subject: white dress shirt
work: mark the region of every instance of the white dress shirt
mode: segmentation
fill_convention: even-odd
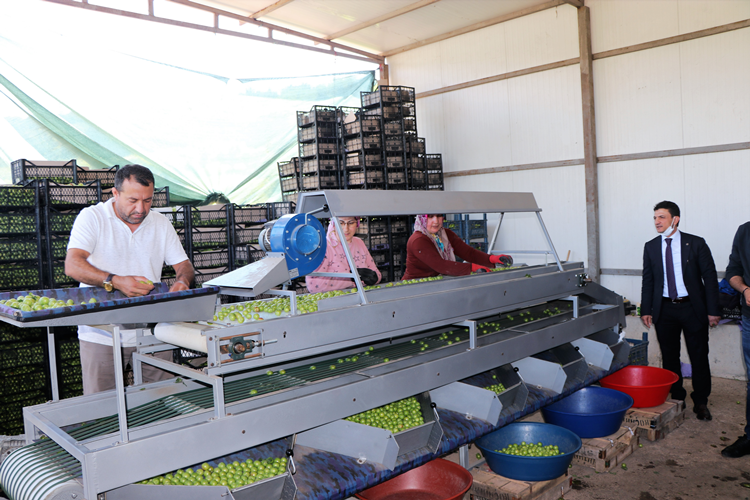
[[[681,233],[677,229],[674,234],[670,238],[672,239],[671,244],[671,248],[674,267],[675,282],[678,298],[688,296],[688,292],[684,283],[681,261]],[[662,258],[664,274],[663,277],[663,297],[669,297],[667,276],[666,267],[666,253],[667,245],[665,231],[662,235]]]

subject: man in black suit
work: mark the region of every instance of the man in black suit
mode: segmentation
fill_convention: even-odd
[[[681,373],[680,356],[681,333],[684,333],[686,345],[692,366],[693,388],[691,395],[694,405],[694,411],[700,420],[712,420],[707,404],[711,389],[711,376],[708,355],[709,350],[708,337],[709,325],[714,328],[720,319],[719,295],[717,274],[711,252],[704,239],[678,230],[680,215],[679,207],[674,202],[664,201],[654,206],[654,224],[659,235],[644,245],[641,309],[641,318],[646,327],[655,326],[663,361],[663,367],[677,374],[679,379],[671,388],[672,398],[684,401],[686,394]]]

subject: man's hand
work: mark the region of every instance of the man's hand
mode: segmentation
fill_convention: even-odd
[[[714,327],[717,326],[721,318],[720,316],[713,316],[709,315],[708,318],[710,327]]]
[[[187,290],[189,289],[189,286],[184,283],[185,282],[179,281],[175,281],[175,283],[170,287],[169,292],[173,292]]]
[[[647,328],[651,328],[652,324],[652,316],[650,315],[644,315],[640,317],[642,321]]]
[[[142,276],[122,276],[116,275],[112,280],[114,288],[120,291],[127,296],[130,297],[144,296],[154,289],[154,284],[148,284],[149,279]]]

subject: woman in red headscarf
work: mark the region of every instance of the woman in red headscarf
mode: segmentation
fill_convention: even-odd
[[[415,279],[442,275],[457,276],[468,275],[474,272],[488,271],[497,264],[508,266],[512,265],[513,259],[507,255],[489,255],[468,245],[452,231],[443,227],[444,216],[440,214],[417,215],[414,226],[414,231],[407,243],[407,256],[405,273],[402,279]],[[463,264],[456,261],[456,255],[464,260]]]

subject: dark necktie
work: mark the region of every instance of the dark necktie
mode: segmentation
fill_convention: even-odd
[[[666,238],[667,246],[665,256],[668,291],[669,298],[674,301],[677,297],[677,293],[673,259],[672,251],[671,246],[672,238]]]

